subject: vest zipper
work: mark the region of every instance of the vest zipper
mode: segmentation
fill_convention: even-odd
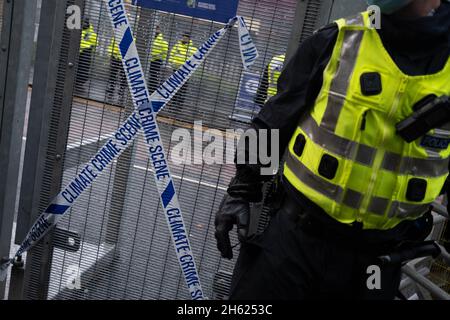
[[[386,125],[382,129],[381,139],[378,145],[378,149],[375,157],[374,162],[372,169],[372,173],[370,178],[368,188],[366,193],[365,191],[365,197],[362,203],[361,208],[358,213],[357,218],[357,222],[363,222],[363,215],[367,213],[370,202],[375,184],[377,174],[380,169],[386,151],[383,146],[386,138]],[[387,120],[389,122],[395,114],[399,106],[402,97],[404,93],[407,82],[407,78],[402,78],[401,83],[399,87],[399,91],[396,96],[390,112],[388,113]]]
[[[366,118],[368,111],[367,109],[363,114],[361,123],[360,130],[363,131],[365,130],[366,122]]]

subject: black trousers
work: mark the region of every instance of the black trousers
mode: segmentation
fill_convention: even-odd
[[[174,115],[176,119],[185,118],[184,109],[184,104],[187,92],[189,85],[189,79],[178,91],[172,99],[171,102],[171,106],[173,110]]]
[[[118,93],[120,98],[124,98],[125,91],[127,87],[127,80],[123,68],[121,60],[111,56],[110,62],[109,77],[108,81],[107,94],[111,95],[114,94],[118,82],[119,88]]]
[[[400,265],[385,267],[380,267],[380,289],[369,289],[367,282],[373,284],[373,279],[368,279],[374,273],[367,268],[372,265],[378,265],[377,256],[391,252],[394,243],[385,244],[376,242],[378,234],[370,233],[356,239],[349,239],[330,234],[329,230],[312,228],[310,223],[282,207],[272,219],[267,229],[262,235],[255,239],[242,244],[234,272],[229,296],[231,300],[244,299],[300,300],[309,299],[381,299],[387,300],[394,299],[399,286],[401,274]]]
[[[83,50],[79,53],[78,67],[76,78],[76,84],[77,86],[81,86],[87,82],[89,78],[90,68],[91,70],[92,56],[93,50],[92,48],[88,48]]]
[[[160,81],[160,77],[161,69],[163,61],[159,59],[158,60],[154,60],[150,62],[149,73],[149,78],[148,82],[149,92],[151,94],[156,90],[158,86]]]
[[[187,81],[178,91],[175,95],[172,100],[174,105],[180,109],[178,110],[182,110],[183,108],[184,103],[188,87],[188,85],[189,81]]]

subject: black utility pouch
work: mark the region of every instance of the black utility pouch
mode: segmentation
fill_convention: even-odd
[[[413,108],[414,112],[412,115],[398,123],[396,126],[396,131],[403,139],[409,143],[423,136],[431,130],[439,127],[449,122],[450,122],[450,97],[446,96],[437,97],[434,95],[430,95],[419,101]]]

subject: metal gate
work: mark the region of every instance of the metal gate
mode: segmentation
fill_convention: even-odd
[[[41,299],[185,299],[189,297],[174,252],[141,135],[132,146],[78,200],[76,204],[49,235],[27,254],[25,268],[12,268],[10,298]],[[23,174],[15,239],[16,246],[23,239],[31,223],[58,192],[105,141],[106,136],[116,130],[133,109],[127,86],[123,88],[121,70],[112,63],[109,48],[113,37],[106,9],[101,0],[42,0],[41,17],[39,25]],[[287,52],[287,58],[292,55],[298,44],[320,26],[335,18],[363,10],[363,4],[357,0],[338,1],[240,0],[237,14],[244,17],[261,56],[250,72],[243,72],[237,45],[237,32],[233,29],[211,54],[203,66],[189,81],[184,93],[162,111],[158,119],[166,151],[170,153],[176,141],[171,141],[172,131],[183,127],[192,133],[193,121],[201,121],[204,129],[244,128],[259,108],[243,94],[247,79],[251,80],[253,94],[267,65],[274,56]],[[214,239],[214,215],[234,172],[234,164],[208,165],[203,164],[175,165],[170,163],[205,295],[211,299],[226,298],[235,260],[229,261],[220,258]],[[188,31],[195,48],[223,25],[211,21],[128,5],[127,10],[149,85],[159,83],[174,71],[167,56],[156,76],[151,70],[151,53],[156,26],[160,28],[170,50]],[[83,13],[83,20],[92,24],[97,40],[90,53],[80,51],[81,31],[66,29],[67,7],[78,4]],[[237,240],[233,232],[232,243],[236,244]],[[200,141],[204,147],[208,141]],[[233,252],[237,256],[239,247]]]
[[[187,299],[188,295],[174,253],[143,143],[140,136],[132,148],[126,151],[90,189],[80,197],[71,211],[42,242],[27,254],[25,269],[13,268],[10,298],[45,299]],[[103,143],[106,136],[117,128],[133,109],[128,91],[123,89],[121,69],[114,69],[108,48],[112,40],[112,33],[103,2],[99,0],[43,0],[37,42],[27,141],[19,206],[15,243],[19,244],[24,237],[30,224],[45,207],[49,201]],[[233,29],[210,55],[204,65],[190,80],[183,96],[170,104],[158,118],[166,150],[172,149],[171,133],[178,128],[192,129],[192,121],[201,120],[204,128],[222,129],[243,127],[259,109],[253,104],[243,106],[239,103],[246,77],[250,77],[257,84],[272,57],[287,52],[288,59],[299,42],[332,16],[334,1],[256,0],[240,0],[237,14],[244,16],[261,56],[250,73],[243,74],[237,46],[237,32]],[[221,260],[215,245],[213,219],[218,205],[234,172],[234,165],[171,165],[205,294],[210,298],[220,299],[226,297],[234,261]],[[149,84],[167,78],[173,70],[167,56],[157,77],[150,70],[150,53],[157,24],[171,49],[186,31],[190,33],[193,45],[197,46],[222,25],[214,22],[128,5],[127,9]],[[67,7],[78,4],[83,13],[83,21],[89,21],[96,35],[95,44],[88,55],[80,50],[81,32],[66,29]]]
[[[58,224],[56,229],[28,254],[24,275],[13,275],[13,281],[26,283],[20,296],[30,299],[188,299],[188,294],[173,249],[142,139],[138,137],[133,147],[126,151],[77,202]],[[105,136],[114,131],[133,109],[128,89],[123,90],[121,70],[114,70],[108,47],[113,40],[111,28],[103,2],[98,0],[76,1],[43,0],[34,74],[30,119],[36,127],[27,129],[37,135],[28,137],[20,202],[16,243],[21,241],[31,220],[46,206],[54,194],[77,173],[81,166],[104,142]],[[172,146],[171,133],[178,128],[192,129],[192,121],[201,120],[204,128],[219,129],[245,127],[245,123],[258,109],[239,110],[237,103],[243,74],[238,49],[236,29],[232,31],[211,54],[201,69],[190,79],[183,97],[172,103],[160,115],[158,120],[166,149],[170,154]],[[216,248],[214,236],[214,214],[234,171],[234,165],[170,165],[172,171],[206,297],[218,299],[226,296],[234,261],[221,260]],[[291,34],[297,3],[293,0],[266,1],[243,0],[239,3],[238,14],[244,16],[261,55],[250,76],[257,80],[272,57],[286,51]],[[223,24],[134,6],[127,6],[144,71],[150,73],[150,56],[156,25],[160,28],[171,49],[185,32],[189,32],[194,46],[198,46]],[[92,24],[97,40],[88,56],[80,50],[80,31],[75,32],[64,28],[66,7],[79,4],[83,12],[83,20]],[[167,57],[158,78],[147,76],[149,82],[163,80],[174,71]],[[45,39],[54,30],[64,30],[58,34],[53,33],[53,43],[44,45]]]
[[[1,36],[3,21],[3,14],[4,16],[3,7],[3,1],[1,1],[0,4],[0,34]]]

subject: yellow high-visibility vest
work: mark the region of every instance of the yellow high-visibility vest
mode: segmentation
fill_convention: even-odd
[[[285,55],[284,54],[273,57],[268,67],[268,85],[267,98],[269,98],[277,94],[277,83],[282,71],[284,62],[285,60]]]
[[[91,23],[88,29],[82,30],[80,45],[80,52],[85,49],[92,48],[96,47],[97,43],[97,35],[94,30],[94,29]]]
[[[114,37],[113,37],[110,42],[109,47],[108,45],[107,51],[108,55],[113,57],[116,59],[121,60],[121,55],[119,47],[117,42]]]
[[[193,44],[192,40],[190,40],[188,44],[184,44],[180,41],[178,41],[174,47],[172,49],[170,53],[169,62],[172,66],[173,68],[177,69],[183,65],[189,57],[193,55],[196,51],[196,49]]]
[[[168,42],[164,40],[163,35],[160,33],[154,40],[152,45],[151,52],[151,61],[160,60],[165,61],[167,58],[167,56],[169,48]]]
[[[323,85],[314,105],[309,113],[300,119],[298,126],[289,144],[289,150],[284,169],[284,177],[299,191],[339,222],[349,224],[355,221],[361,222],[364,229],[391,229],[402,221],[416,219],[428,211],[431,203],[438,197],[448,175],[450,124],[429,131],[426,136],[407,144],[396,132],[396,124],[412,114],[414,105],[431,94],[438,96],[450,95],[450,58],[442,70],[434,74],[419,76],[409,76],[402,72],[385,49],[377,31],[370,27],[368,13],[364,12],[352,18],[337,20],[339,34],[331,58],[324,72]],[[438,146],[425,143],[426,137],[448,142]]]

